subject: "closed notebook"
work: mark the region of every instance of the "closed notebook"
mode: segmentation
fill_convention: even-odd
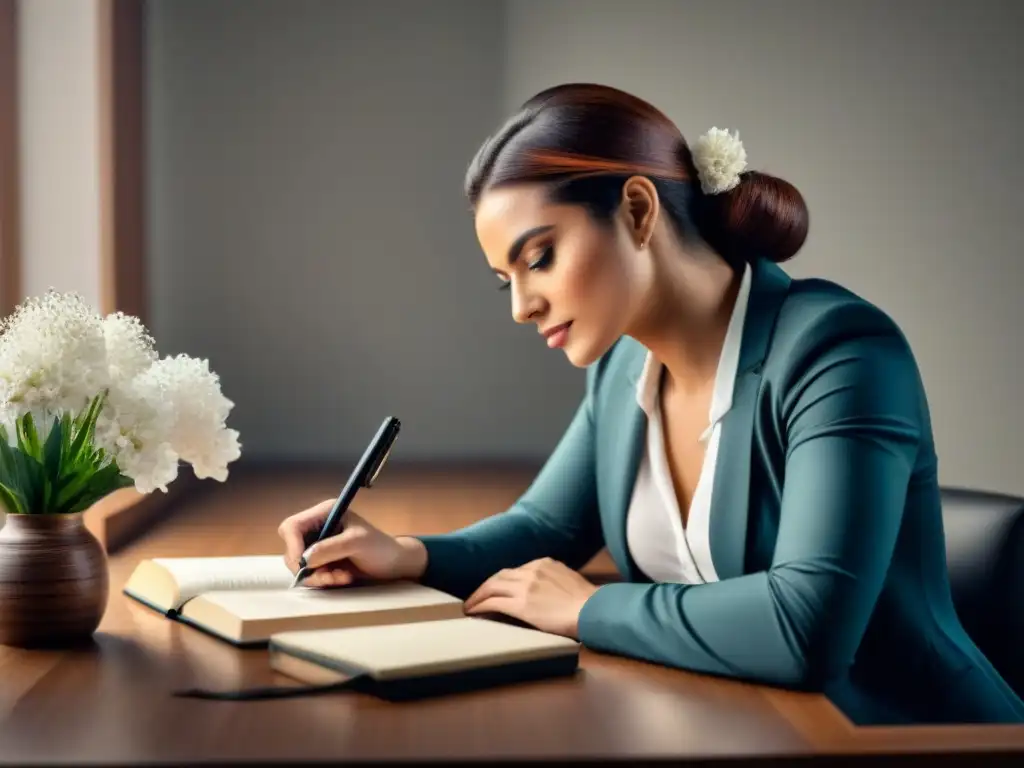
[[[174,619],[188,624],[230,643],[241,646],[266,645],[273,634],[288,631],[367,626],[430,621],[464,616],[462,600],[445,593],[416,583],[403,581],[353,586],[337,589],[290,587],[294,576],[279,555],[256,556],[152,558],[139,563],[124,585],[124,594]]]
[[[400,701],[463,692],[495,686],[571,675],[578,669],[579,643],[573,639],[488,618],[465,617],[412,624],[399,624],[310,631],[291,631],[273,634],[268,647],[269,665],[275,670],[306,685],[261,687],[231,691],[192,689],[176,692],[178,696],[230,700],[249,700],[284,697],[343,690],[363,691],[387,700]]]

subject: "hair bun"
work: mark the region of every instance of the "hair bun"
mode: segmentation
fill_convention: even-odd
[[[795,256],[805,242],[809,228],[809,213],[803,197],[797,188],[785,180],[757,171],[746,171],[739,175],[738,183],[727,191],[706,196],[702,198],[697,224],[703,238],[732,264],[739,264],[757,258],[765,258],[777,264]]]

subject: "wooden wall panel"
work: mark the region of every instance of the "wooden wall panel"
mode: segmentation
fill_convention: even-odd
[[[17,20],[18,0],[0,0],[0,318],[9,314],[21,300],[20,221],[19,124],[18,103],[18,41]]]
[[[101,210],[101,295],[104,312],[119,310],[139,317],[148,325],[147,278],[145,264],[146,218],[145,169],[146,142],[145,119],[145,4],[142,0],[98,0],[99,63]]]

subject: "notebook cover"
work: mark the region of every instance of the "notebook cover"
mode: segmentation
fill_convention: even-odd
[[[574,675],[579,670],[579,651],[538,659],[501,663],[454,671],[383,680],[374,678],[358,667],[347,666],[337,660],[300,649],[279,646],[275,641],[270,641],[270,650],[289,655],[339,672],[352,678],[347,688],[393,702],[407,701],[479,690],[494,687]],[[310,685],[311,693],[322,686]]]

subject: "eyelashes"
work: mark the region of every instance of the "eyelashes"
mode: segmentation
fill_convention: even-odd
[[[553,260],[554,250],[552,245],[547,245],[543,250],[541,256],[536,261],[529,265],[530,270],[541,270],[547,268]]]
[[[540,257],[530,264],[528,268],[531,270],[543,270],[549,267],[553,261],[554,255],[554,249],[552,245],[546,245],[543,250]],[[499,287],[501,291],[509,290],[512,281],[502,281]]]

